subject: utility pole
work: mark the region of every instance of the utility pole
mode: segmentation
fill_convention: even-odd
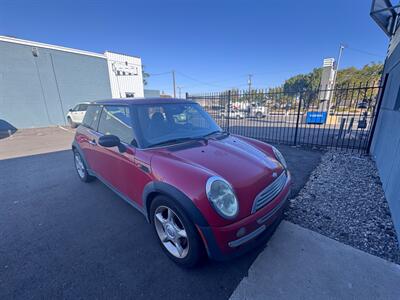
[[[250,74],[248,76],[248,80],[249,94],[251,93],[252,80],[252,76],[254,75]]]
[[[179,95],[179,98],[181,98],[181,89],[184,87],[182,86],[177,86],[179,93],[178,91]]]
[[[250,74],[248,76],[248,80],[249,96],[249,102],[251,98],[252,80],[252,76],[254,75]]]
[[[173,86],[173,93],[175,99],[176,97],[176,87],[175,76],[175,72],[176,71],[172,70],[172,74]]]

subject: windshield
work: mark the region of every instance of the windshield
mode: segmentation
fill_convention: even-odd
[[[135,120],[137,120],[135,128],[139,145],[144,148],[176,142],[200,138],[222,130],[215,122],[198,104],[190,103],[160,103],[162,104],[134,105]]]

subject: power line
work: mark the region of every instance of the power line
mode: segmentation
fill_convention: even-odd
[[[173,72],[171,71],[165,71],[167,72],[157,73],[147,73],[151,76],[158,76],[170,74]]]
[[[382,60],[383,56],[384,55],[380,55],[366,51],[363,50],[350,47],[346,47],[346,49],[347,49],[361,53],[372,56],[381,58]]]
[[[235,79],[238,80],[238,77],[231,77],[233,78],[223,80],[213,81],[215,80],[208,82],[207,86],[208,85],[210,84],[216,87],[223,87],[219,85],[216,84],[218,83],[222,83],[231,81]],[[203,81],[202,83],[197,84],[193,85],[185,86],[185,88],[189,88],[196,87],[204,85]],[[244,77],[248,75],[243,75],[239,77]]]
[[[217,87],[221,87],[218,85],[216,85],[211,83],[205,82],[202,81],[185,74],[179,71],[176,71],[176,73],[180,74],[180,75],[189,79],[193,81],[197,82],[201,84],[206,85]]]

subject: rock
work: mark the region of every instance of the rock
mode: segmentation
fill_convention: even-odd
[[[359,156],[343,152],[329,151],[323,155],[320,165],[312,172],[309,180],[296,197],[291,200],[284,218],[288,220],[364,251],[396,263],[400,264],[400,250],[390,213],[382,188],[381,182],[375,164],[371,158],[366,156]]]

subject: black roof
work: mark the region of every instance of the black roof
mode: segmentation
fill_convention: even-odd
[[[195,103],[197,102],[186,100],[187,99],[169,98],[120,98],[116,99],[111,99],[101,100],[90,102],[93,104],[109,105],[122,104],[134,105],[149,104],[155,104],[176,103]]]

